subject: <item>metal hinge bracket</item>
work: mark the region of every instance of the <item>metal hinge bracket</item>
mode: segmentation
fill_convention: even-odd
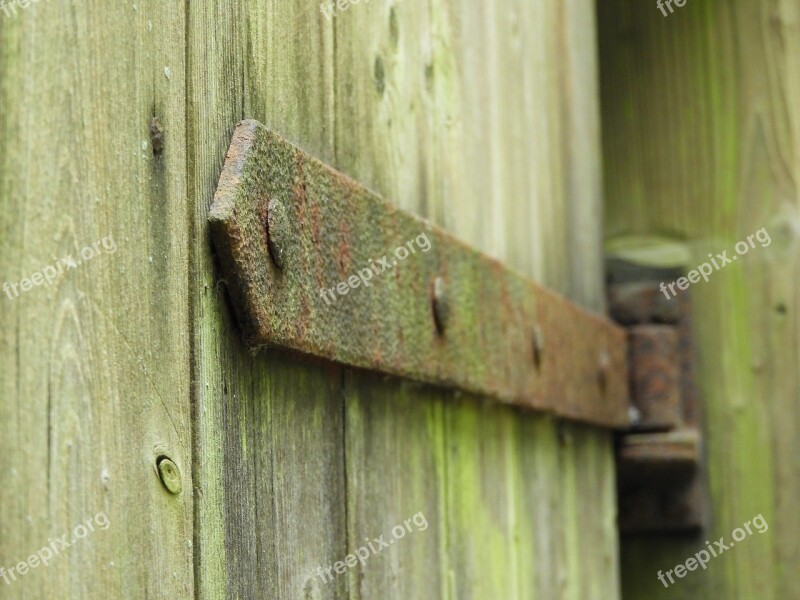
[[[232,302],[247,343],[253,347],[276,346],[352,366],[478,394],[504,402],[610,428],[629,426],[625,331],[609,320],[584,310],[459,241],[431,223],[395,207],[360,184],[314,158],[251,119],[236,127],[209,215],[210,228]]]
[[[666,298],[659,290],[659,281],[669,280],[674,271],[622,263],[617,260],[610,264],[609,301],[612,317],[627,328],[629,341],[629,364],[631,399],[631,428],[619,435],[617,448],[619,524],[622,533],[680,532],[701,529],[707,521],[707,499],[702,466],[702,432],[699,396],[694,377],[695,361],[691,316],[691,299],[687,290],[673,298]]]

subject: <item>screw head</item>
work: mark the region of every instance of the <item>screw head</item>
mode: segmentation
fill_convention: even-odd
[[[166,489],[171,493],[175,495],[180,494],[182,490],[181,474],[176,464],[166,456],[161,456],[157,462],[157,468],[160,480]]]
[[[432,303],[434,319],[437,331],[441,336],[444,332],[450,315],[450,305],[449,298],[447,294],[445,281],[441,276],[437,276],[433,281]]]

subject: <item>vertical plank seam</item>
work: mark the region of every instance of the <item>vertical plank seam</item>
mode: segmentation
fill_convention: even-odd
[[[199,412],[197,341],[193,325],[196,321],[198,299],[191,291],[192,273],[198,271],[198,257],[192,249],[197,247],[195,217],[195,206],[189,195],[189,188],[194,182],[192,175],[194,157],[189,143],[190,133],[191,67],[190,63],[191,57],[189,40],[190,14],[190,0],[184,0],[184,42],[184,86],[185,90],[184,107],[184,166],[186,182],[186,207],[189,230],[187,255],[190,259],[186,273],[189,304],[187,314],[189,321],[189,350],[188,354],[190,378],[189,383],[191,448],[190,466],[192,505],[192,577],[194,588],[193,598],[200,600],[202,587],[200,563],[201,558],[200,519],[199,511],[201,511],[200,484],[202,480],[198,463],[200,455]]]
[[[348,482],[347,455],[347,378],[346,368],[339,369],[340,392],[339,397],[341,402],[342,420],[342,435],[341,439],[342,451],[341,455],[342,459],[341,471],[343,478],[344,512],[344,523],[345,527],[344,544],[345,555],[351,546],[351,534],[349,522],[349,510],[350,498]],[[352,598],[351,590],[349,589],[351,577],[344,578],[345,592],[346,597]],[[357,593],[360,599],[360,585]]]
[[[443,476],[442,497],[442,512],[441,525],[443,544],[443,566],[445,582],[445,586],[447,600],[454,600],[453,579],[451,575],[451,546],[449,520],[450,492],[450,466],[448,452],[448,431],[447,422],[449,407],[444,403],[440,401],[440,417],[438,425],[441,431]]]

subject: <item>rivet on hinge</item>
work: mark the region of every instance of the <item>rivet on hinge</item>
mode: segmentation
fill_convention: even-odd
[[[274,198],[269,200],[267,218],[267,242],[271,258],[278,269],[284,270],[289,244],[289,217],[283,203]]]
[[[600,352],[598,359],[598,384],[602,393],[605,394],[607,386],[607,383],[611,360],[608,352],[604,350]]]
[[[538,324],[534,326],[533,337],[533,359],[536,370],[540,370],[543,358],[544,346],[544,336],[540,326]]]
[[[433,284],[432,303],[434,319],[437,331],[440,336],[444,334],[450,314],[450,303],[446,288],[445,280],[441,276],[437,276],[434,280]]]

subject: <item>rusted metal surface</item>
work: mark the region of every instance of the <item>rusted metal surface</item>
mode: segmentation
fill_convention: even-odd
[[[677,327],[680,392],[682,407],[682,419],[685,425],[699,429],[702,424],[702,408],[700,404],[700,394],[696,381],[695,372],[697,367],[695,345],[693,331],[691,291],[687,289],[675,299],[679,302],[680,310],[680,317]]]
[[[706,522],[707,494],[703,469],[698,391],[694,382],[695,359],[692,336],[691,305],[689,293],[668,300],[659,290],[659,281],[668,278],[663,270],[617,261],[611,263],[609,298],[612,316],[628,327],[631,388],[632,429],[618,438],[617,461],[620,530],[627,534],[687,532],[702,528]]]
[[[688,425],[697,426],[700,421],[699,394],[695,382],[696,363],[692,330],[691,290],[682,291],[677,297],[668,299],[659,289],[659,279],[650,279],[656,274],[668,280],[677,278],[683,272],[661,271],[646,267],[626,265],[622,276],[617,272],[615,279],[624,279],[609,286],[609,311],[613,319],[622,325],[629,326],[649,324],[666,324],[675,326],[678,338],[677,351],[682,422]],[[614,268],[621,269],[620,263],[613,263]],[[644,280],[635,280],[637,276],[644,277]]]
[[[703,526],[705,499],[698,474],[701,466],[701,438],[697,431],[687,429],[664,433],[627,435],[622,438],[618,452],[618,495],[620,503],[620,529],[624,533],[669,532],[690,531]]]
[[[607,427],[622,428],[628,425],[626,333],[608,320],[584,310],[461,243],[430,223],[403,211],[299,149],[255,121],[244,121],[237,126],[209,215],[211,231],[226,283],[246,341],[252,347],[277,346],[357,367],[493,397],[501,401]]]
[[[631,396],[633,404],[638,412],[638,417],[634,423],[635,429],[645,431],[665,431],[678,427],[682,420],[682,411],[679,382],[678,336],[676,327],[653,325],[640,325],[629,328],[629,363],[631,383]]]
[[[707,503],[706,496],[699,478],[694,478],[688,482],[666,489],[642,487],[625,491],[619,493],[619,510],[618,525],[622,534],[687,533],[703,529],[707,523],[706,507]]]
[[[668,299],[659,290],[657,286],[651,283],[633,282],[611,286],[609,290],[609,310],[613,319],[624,326],[651,323],[675,324],[679,321],[681,312],[679,303],[674,299]]]
[[[672,432],[625,435],[621,440],[618,450],[618,469],[619,481],[624,485],[631,483],[652,485],[656,487],[665,487],[691,478],[696,471],[700,460],[700,435],[694,430],[677,430]]]

